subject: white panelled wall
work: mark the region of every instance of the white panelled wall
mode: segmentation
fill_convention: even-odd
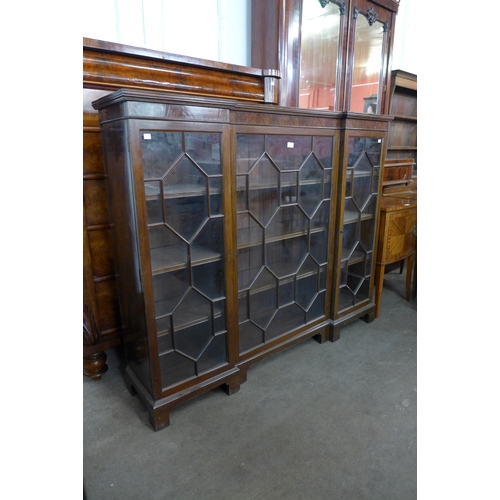
[[[182,55],[246,66],[250,66],[250,10],[251,0],[192,0],[188,1],[170,0],[87,0],[84,11],[83,36],[91,38]]]
[[[83,36],[108,41],[182,55],[246,66],[250,66],[251,29],[250,24],[251,0],[192,0],[188,1],[170,0],[87,0],[84,11]],[[412,30],[411,20],[414,13],[410,9],[417,0],[401,0],[396,25],[392,68],[417,73],[416,60],[416,38]]]

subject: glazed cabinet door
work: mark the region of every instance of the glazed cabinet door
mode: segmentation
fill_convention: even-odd
[[[329,258],[331,197],[335,136],[295,132],[288,134],[247,130],[236,132],[236,178],[239,334],[240,359],[245,359],[297,332],[327,320],[331,263]]]
[[[154,331],[162,392],[228,364],[228,345],[226,319],[226,295],[224,249],[223,176],[221,158],[222,136],[221,131],[187,130],[152,129],[148,128],[140,129],[143,174],[142,187],[146,208],[145,225],[147,229],[148,252],[143,261],[150,262],[150,289],[146,295],[154,305]]]
[[[365,306],[371,306],[375,240],[377,225],[378,200],[380,191],[380,177],[384,135],[368,132],[366,135],[348,135],[345,141],[344,162],[343,204],[340,208],[341,220],[339,227],[339,248],[337,254],[339,260],[334,318],[339,321]]]

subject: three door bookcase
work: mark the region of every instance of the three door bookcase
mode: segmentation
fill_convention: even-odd
[[[220,385],[230,394],[236,392],[246,379],[248,366],[284,348],[313,336],[321,342],[339,337],[334,327],[354,315],[372,315],[373,258],[383,146],[389,121],[386,117],[281,107],[267,104],[242,104],[232,100],[169,95],[161,92],[122,89],[107,95],[92,103],[99,113],[104,152],[123,338],[127,362],[126,377],[130,390],[139,394],[148,408],[153,427],[158,430],[169,424],[169,413],[175,405]]]

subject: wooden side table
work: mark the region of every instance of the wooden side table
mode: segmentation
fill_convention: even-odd
[[[380,205],[380,217],[376,258],[375,293],[375,319],[379,316],[382,291],[386,265],[407,259],[406,272],[406,299],[410,300],[411,292],[410,287],[414,256],[416,250],[417,216],[417,203],[416,196],[383,196]]]

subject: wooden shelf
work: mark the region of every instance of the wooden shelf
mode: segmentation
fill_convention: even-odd
[[[341,261],[344,262],[348,260],[348,265],[350,265],[363,261],[365,254],[362,252],[356,251],[352,252],[352,255],[350,250],[342,249],[342,254]]]
[[[203,196],[207,194],[207,189],[206,184],[189,184],[183,183],[173,186],[166,186],[164,189],[164,199],[173,199],[187,197]],[[145,185],[146,201],[156,201],[160,195],[160,188],[156,185],[152,185],[148,181]],[[210,189],[208,191],[209,195],[221,194],[221,189]]]
[[[359,218],[359,212],[348,211],[344,211],[344,224],[348,224],[358,222]],[[373,214],[361,214],[361,220],[366,220],[374,218]]]
[[[327,231],[327,227],[321,227],[319,228],[315,228],[310,230],[306,229],[302,231],[296,231],[292,233],[286,234],[281,234],[277,236],[264,238],[260,240],[255,240],[242,243],[238,243],[238,249],[242,249],[259,245],[264,244],[272,243],[303,236]]]
[[[176,309],[173,314],[175,317],[175,330],[178,331],[206,322],[211,324],[212,318],[210,301],[197,294],[191,293],[188,297],[184,299],[181,310],[182,314],[178,312],[180,308]],[[155,319],[158,320],[169,316],[170,311],[167,307],[167,301],[170,305],[176,299],[180,300],[183,296],[180,296],[169,299],[155,302]],[[214,318],[218,318],[222,315],[223,311],[220,307],[214,306]],[[204,309],[208,309],[208,314],[203,313]],[[158,335],[163,332],[157,332]]]
[[[184,268],[188,265],[188,245],[174,245],[169,247],[163,247],[152,249],[150,253],[151,259],[152,274],[155,275],[173,271]],[[197,245],[191,245],[191,265],[196,266],[220,260],[222,257],[221,253],[215,252],[210,249]]]
[[[299,188],[305,186],[317,185],[322,183],[322,179],[315,179],[311,180],[299,180],[299,184],[286,182],[287,183],[281,183],[280,186],[281,189],[286,188]],[[259,184],[257,185],[248,186],[248,190],[277,190],[279,185]],[[237,183],[237,191],[244,191],[247,189],[246,182],[239,185]],[[238,177],[243,177],[242,175]]]

